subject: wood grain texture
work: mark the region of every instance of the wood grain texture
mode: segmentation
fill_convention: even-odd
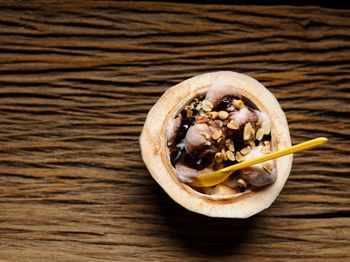
[[[38,2],[18,1],[0,1],[0,261],[284,261],[345,261],[350,259],[350,158],[350,11],[315,7],[280,7],[199,5],[143,2],[77,1]],[[327,136],[330,142],[321,148],[295,155],[291,176],[281,194],[271,208],[248,220],[213,219],[191,213],[174,203],[150,177],[141,160],[138,138],[148,110],[167,88],[193,75],[217,70],[230,70],[248,74],[260,81],[276,95],[287,115],[293,142],[297,143],[318,136]]]

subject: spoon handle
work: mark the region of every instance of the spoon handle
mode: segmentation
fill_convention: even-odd
[[[195,177],[192,183],[193,186],[202,187],[206,187],[213,186],[222,182],[227,178],[235,171],[241,169],[263,162],[270,160],[290,154],[312,148],[322,144],[328,141],[328,139],[324,137],[318,137],[320,138],[313,139],[281,150],[264,155],[251,160],[245,161],[219,170],[208,174],[205,174]]]

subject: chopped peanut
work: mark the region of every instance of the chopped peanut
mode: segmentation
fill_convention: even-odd
[[[207,100],[203,100],[202,103],[202,109],[207,112],[210,112],[213,108],[213,104],[209,101]]]
[[[234,161],[235,159],[235,157],[232,151],[226,151],[226,155],[227,157],[230,161]]]
[[[244,106],[245,108],[245,106],[242,100],[238,100],[234,99],[232,103],[234,107],[238,109],[242,109]]]
[[[256,133],[256,139],[260,141],[262,141],[260,140],[262,139],[264,135],[264,131],[261,127]]]
[[[219,139],[222,135],[222,130],[220,129],[218,130],[217,130],[213,133],[212,138],[215,140]]]
[[[250,124],[249,122],[245,125],[244,130],[243,136],[244,140],[249,140],[251,137],[251,133],[252,127],[251,122]]]
[[[233,120],[231,120],[227,125],[228,128],[234,130],[240,129],[239,128],[239,124]]]
[[[228,118],[229,114],[228,112],[224,111],[219,111],[218,113],[218,117],[222,120],[224,120]]]

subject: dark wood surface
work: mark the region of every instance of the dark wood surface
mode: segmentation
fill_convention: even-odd
[[[0,8],[0,261],[310,261],[350,261],[350,255],[350,116],[350,11],[315,7],[197,5],[144,2],[129,2],[59,1],[55,2],[1,1]],[[246,220],[214,219],[191,213],[172,201],[148,174],[141,159],[138,139],[147,112],[167,88],[194,75],[219,70],[230,70],[248,74],[260,81],[276,95],[288,118],[292,139],[296,143],[319,136],[328,136],[329,143],[317,149],[295,155],[291,175],[280,196],[268,210]]]

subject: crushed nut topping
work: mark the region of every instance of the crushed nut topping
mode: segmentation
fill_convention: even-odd
[[[260,127],[264,130],[264,134],[267,135],[271,132],[271,125],[270,121],[266,121],[262,123],[262,127]]]
[[[242,109],[244,106],[245,108],[245,106],[242,100],[238,100],[234,99],[232,102],[233,106],[238,109]]]
[[[224,156],[223,156],[222,152],[219,152],[215,154],[215,162],[220,163],[224,160]]]
[[[243,156],[240,152],[236,152],[236,153],[235,157],[238,162],[243,162],[245,160]]]
[[[240,129],[239,128],[239,124],[233,120],[231,120],[227,125],[228,128],[234,130]]]
[[[255,137],[255,129],[252,128],[251,131],[251,139],[254,139]]]
[[[188,117],[192,117],[193,115],[193,110],[192,112],[193,106],[193,104],[189,105],[188,105],[184,108],[186,112],[186,116]]]
[[[221,149],[223,150],[221,151],[224,159],[226,162],[227,158],[227,157],[225,149]]]
[[[202,109],[207,112],[208,112],[212,111],[213,107],[213,105],[210,101],[206,100],[203,100],[202,103]]]
[[[235,157],[232,151],[226,151],[226,155],[227,157],[230,161],[234,161],[235,159]]]
[[[247,155],[251,150],[251,148],[252,147],[248,146],[244,148],[240,151],[242,155]]]
[[[246,140],[246,141],[250,139],[251,138],[252,126],[250,122],[249,122],[245,125],[243,135],[244,140]]]
[[[218,130],[217,130],[213,133],[212,138],[215,140],[219,139],[222,135],[222,130],[220,129]]]
[[[224,111],[219,111],[218,113],[218,117],[222,120],[224,120],[228,118],[229,114],[228,112]]]
[[[218,117],[218,112],[214,111],[210,111],[212,112],[207,112],[207,115],[210,117],[208,118],[215,119]]]
[[[225,142],[226,147],[231,151],[235,151],[234,144],[232,140],[233,139],[227,139]]]
[[[264,131],[261,127],[256,133],[256,139],[260,141],[261,141],[264,135]]]

